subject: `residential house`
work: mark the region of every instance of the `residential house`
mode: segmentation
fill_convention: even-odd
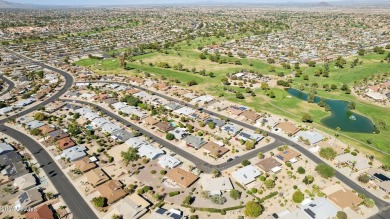
[[[224,147],[222,147],[214,142],[208,142],[204,145],[203,145],[202,149],[205,150],[206,153],[215,158],[219,158],[221,157],[229,151],[229,149]]]
[[[342,209],[348,208],[352,207],[357,206],[363,202],[363,199],[361,198],[355,193],[349,190],[339,190],[327,196],[327,198],[337,205]]]
[[[8,106],[10,107],[4,107],[0,109],[0,115],[4,115],[3,116],[8,114],[8,113],[13,111],[14,109],[14,107],[12,106]]]
[[[0,156],[0,166],[7,166],[7,165],[21,161],[22,161],[22,158],[17,152],[13,151],[9,151],[8,153],[2,154]]]
[[[111,135],[112,138],[120,142],[124,142],[128,140],[129,139],[134,137],[134,134],[131,133],[125,130],[121,129],[120,130],[114,131]]]
[[[76,145],[76,144],[70,137],[66,137],[61,139],[56,142],[56,146],[62,150],[63,150],[67,149]]]
[[[229,177],[224,177],[212,178],[211,175],[206,175],[208,176],[203,176],[200,181],[203,190],[207,192],[211,195],[221,195],[223,191],[224,192],[228,192],[234,188]]]
[[[158,149],[148,144],[142,144],[138,149],[138,153],[141,157],[145,157],[151,159],[149,160],[154,160],[156,159],[163,154],[165,152],[160,149]]]
[[[387,193],[390,192],[390,173],[381,169],[371,169],[367,171],[367,173],[374,181],[374,182],[379,188]]]
[[[167,168],[172,169],[176,167],[181,164],[181,161],[180,161],[174,157],[173,157],[169,155],[163,155],[159,157],[158,164],[164,168]]]
[[[213,122],[216,127],[221,127],[227,123],[223,120],[217,118],[211,117],[209,119],[208,117],[205,121],[205,125],[208,125],[208,123]]]
[[[265,137],[261,134],[259,134],[252,132],[254,131],[248,130],[243,130],[245,131],[241,131],[235,138],[238,140],[242,140],[246,142],[247,141],[255,141],[255,143],[256,143],[262,140]]]
[[[26,128],[31,129],[39,128],[40,127],[45,125],[45,123],[40,121],[34,120],[33,121],[26,123]]]
[[[154,125],[158,123],[160,121],[150,116],[145,118],[144,117],[143,122],[147,125]]]
[[[187,130],[184,128],[176,127],[178,128],[176,128],[173,130],[168,132],[174,135],[175,137],[175,139],[181,140],[187,136],[188,134]]]
[[[75,146],[73,147],[68,148],[64,150],[63,150],[61,154],[56,157],[57,161],[58,160],[62,158],[66,160],[73,161],[79,160],[87,155],[85,151],[86,151],[86,147],[84,146]]]
[[[242,185],[246,185],[256,180],[257,177],[261,175],[261,173],[256,167],[252,165],[248,165],[235,171],[232,173],[232,177],[239,183]]]
[[[297,138],[299,139],[306,140],[311,144],[315,144],[323,140],[324,138],[324,136],[320,133],[312,131],[299,131],[296,135]]]
[[[306,214],[309,218],[314,219],[327,219],[334,218],[336,215],[338,211],[337,207],[336,207],[329,201],[326,198],[322,197],[318,197],[313,200],[307,201],[304,200],[303,204],[300,207],[301,211]]]
[[[238,107],[234,106],[231,106],[227,108],[226,111],[231,115],[239,116],[240,114],[244,112],[244,110]]]
[[[24,175],[28,173],[29,172],[26,168],[25,164],[21,161],[16,161],[18,162],[14,162],[6,166],[1,172],[4,176],[7,176],[9,180],[14,180],[14,179]]]
[[[53,213],[52,211],[47,204],[44,204],[36,208],[36,210],[32,211],[28,211],[25,215],[26,219],[54,219]]]
[[[100,117],[96,117],[98,118],[94,118],[91,122],[91,125],[97,128],[101,128],[104,124],[108,123],[109,121],[104,118]]]
[[[195,136],[191,135],[189,135],[185,137],[184,140],[186,142],[187,146],[194,147],[192,148],[198,149],[200,148],[205,144],[207,143],[200,137]]]
[[[101,128],[101,129],[103,133],[107,133],[111,134],[116,131],[120,130],[121,128],[113,123],[109,122],[110,123],[105,123]]]
[[[140,218],[147,213],[148,209],[148,208],[151,204],[145,199],[140,195],[139,195],[135,193],[122,199],[115,205],[114,210],[115,211],[117,215],[121,215],[123,219],[124,218],[140,219],[138,218]]]
[[[96,188],[98,192],[99,192],[101,196],[107,199],[107,204],[110,205],[121,199],[127,195],[127,193],[122,187],[124,186],[117,180],[111,180],[101,185]]]
[[[189,187],[198,180],[199,177],[178,167],[175,167],[175,168],[168,170],[167,174],[165,176],[180,186],[184,188],[188,188]]]
[[[164,106],[164,107],[169,110],[174,111],[179,109],[183,107],[183,106],[174,102],[172,102],[167,104]]]
[[[282,151],[275,156],[281,160],[281,161],[286,162],[294,163],[297,162],[297,159],[301,154],[295,150],[289,148],[283,151]]]
[[[99,168],[97,168],[85,173],[86,179],[87,177],[87,182],[94,187],[98,186],[110,180],[109,176],[101,169]]]
[[[32,188],[37,185],[37,180],[34,175],[34,173],[27,173],[23,175],[15,178],[13,185],[13,186],[18,188],[20,190],[27,190]]]
[[[282,122],[278,124],[277,123],[276,128],[283,130],[283,132],[290,136],[294,135],[295,134],[299,131],[300,131],[300,129],[290,122]]]
[[[0,143],[0,155],[2,155],[15,150],[14,149],[14,148],[9,144],[5,142],[1,142],[3,143]]]
[[[176,110],[173,111],[173,113],[179,115],[183,115],[188,116],[196,112],[195,110],[189,107],[183,107],[181,108],[180,108]]]
[[[240,116],[245,118],[247,120],[253,123],[255,123],[261,116],[255,112],[251,111],[250,111],[246,110],[248,111],[243,111],[240,115]]]
[[[108,105],[112,105],[119,102],[118,101],[118,100],[114,98],[109,98],[105,99],[102,101]]]
[[[146,142],[141,139],[141,137],[132,137],[134,138],[129,138],[126,142],[125,140],[125,144],[129,146],[129,147],[138,148],[142,145],[144,144],[148,144]]]
[[[54,126],[52,125],[44,125],[38,128],[41,132],[44,136],[45,135],[56,130]]]
[[[162,133],[166,133],[175,128],[176,127],[170,126],[172,125],[168,122],[159,122],[155,124],[155,125],[159,131],[164,132]]]
[[[280,171],[281,169],[280,167],[282,164],[272,157],[271,157],[264,159],[257,163],[256,164],[257,168],[258,167],[266,173],[270,171],[272,171],[272,173],[276,173]]]
[[[27,211],[27,210],[36,206],[44,201],[44,200],[41,193],[40,193],[38,189],[31,189],[26,191],[25,191],[18,196],[16,201],[15,204],[15,209],[18,211]]]
[[[181,219],[183,217],[180,211],[179,213],[176,209],[172,209],[168,210],[162,208],[158,208],[158,209],[151,213],[151,215],[147,218],[150,219],[157,219],[155,218],[162,219]]]
[[[85,113],[83,116],[82,114],[82,118],[86,119],[90,121],[92,121],[96,118],[97,118],[101,117],[97,114],[93,112],[89,112]]]
[[[365,170],[371,167],[368,160],[360,155],[355,156],[350,153],[346,153],[344,154],[343,154],[336,156],[334,160],[336,164],[337,165],[341,165],[346,164],[350,166],[350,167],[359,171]]]
[[[50,142],[54,142],[61,139],[70,136],[67,133],[61,130],[57,130],[53,131],[49,133],[48,134],[49,139],[47,140]]]
[[[239,126],[229,122],[230,123],[227,123],[221,127],[221,130],[228,133],[229,134],[233,136],[234,136],[241,130],[243,129]]]
[[[81,159],[74,162],[75,168],[79,169],[81,172],[85,173],[97,167],[96,163],[91,161],[88,157],[85,157]]]

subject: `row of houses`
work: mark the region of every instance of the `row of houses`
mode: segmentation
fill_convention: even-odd
[[[2,142],[0,145],[0,165],[2,177],[0,183],[2,185],[7,184],[11,184],[15,188],[19,190],[19,193],[14,204],[15,209],[22,212],[27,212],[24,216],[28,219],[43,218],[54,219],[53,211],[45,204],[37,207],[35,212],[29,211],[27,210],[33,208],[44,202],[43,193],[42,195],[41,189],[36,186],[40,184],[40,179],[35,173],[31,172],[27,162],[23,158],[18,152],[16,152],[13,146],[6,142]]]

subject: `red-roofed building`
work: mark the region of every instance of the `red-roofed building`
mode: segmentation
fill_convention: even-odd
[[[50,208],[49,208],[47,204],[44,204],[44,205],[37,207],[36,211],[29,211],[25,214],[26,218],[27,219],[54,219],[53,214],[53,213]]]

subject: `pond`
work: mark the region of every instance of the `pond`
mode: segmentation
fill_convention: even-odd
[[[346,132],[367,133],[379,133],[379,131],[370,119],[366,117],[348,110],[348,106],[349,102],[340,100],[325,99],[325,103],[330,106],[331,110],[330,109],[331,114],[330,116],[323,118],[320,122],[327,127],[334,129],[340,127],[342,131]],[[290,88],[286,91],[290,94],[302,100],[307,101],[308,94],[293,88]],[[318,104],[320,101],[320,97],[316,96],[315,95],[314,102]]]

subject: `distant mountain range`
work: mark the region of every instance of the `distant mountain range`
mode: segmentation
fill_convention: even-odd
[[[25,4],[10,2],[2,0],[0,0],[0,8],[33,8],[38,6],[30,4]]]
[[[249,0],[246,2],[230,0],[231,1],[223,0],[200,0],[198,1],[194,1],[190,3],[164,3],[163,1],[155,4],[151,4],[146,1],[145,5],[152,6],[164,6],[169,5],[186,6],[190,5],[199,6],[226,6],[235,7],[252,5],[265,6],[288,6],[311,7],[330,7],[363,6],[390,5],[390,0],[333,0],[325,1],[319,0],[305,1],[295,0],[275,1],[270,0],[269,2],[265,1],[259,2],[253,0]],[[58,3],[51,5],[43,5],[38,3],[34,4],[29,4],[15,3],[10,1],[0,0],[0,8],[7,8],[11,9],[18,8],[57,8],[62,7],[70,8],[75,7],[79,8],[90,7],[115,7],[120,5],[90,5],[92,4],[84,5],[72,5],[65,2],[61,2],[62,6],[58,5]],[[142,3],[138,2],[134,4],[130,3],[127,5],[121,5],[122,7],[131,6],[142,6]]]

